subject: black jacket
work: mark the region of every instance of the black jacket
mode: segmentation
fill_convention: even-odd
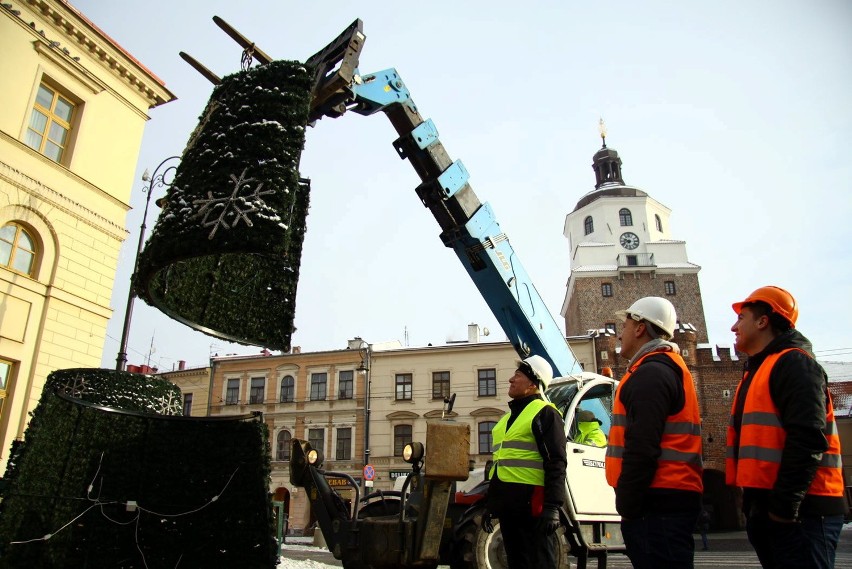
[[[563,506],[565,499],[565,480],[567,463],[565,438],[562,416],[554,407],[547,405],[537,414],[532,423],[532,431],[540,453],[544,460],[545,482],[543,500],[544,505],[559,507]],[[531,516],[532,500],[535,486],[501,481],[495,473],[490,479],[487,497],[487,506],[489,511],[498,517],[509,516]],[[507,424],[507,429],[530,402],[539,398],[538,394],[510,401],[510,417]]]
[[[657,462],[661,452],[660,446],[667,417],[681,411],[686,403],[681,369],[665,354],[647,356],[636,369],[620,391],[620,399],[626,410],[625,443],[622,458],[622,470],[615,493],[616,497],[616,509],[621,516],[628,519],[639,518],[649,514],[684,513],[699,513],[701,505],[701,495],[697,492],[673,489],[649,488],[657,469]]]
[[[823,432],[826,418],[828,384],[825,372],[815,359],[795,350],[781,357],[774,366],[769,378],[770,395],[779,412],[782,425],[786,433],[785,446],[775,486],[772,490],[744,488],[744,509],[747,514],[756,509],[789,519],[801,515],[835,515],[845,513],[846,503],[844,497],[805,496],[823,454],[829,447]],[[812,354],[811,342],[794,328],[775,338],[762,352],[748,358],[745,364],[745,372],[735,404],[733,422],[735,430],[739,433],[745,400],[752,378],[767,356],[789,348],[798,348]]]

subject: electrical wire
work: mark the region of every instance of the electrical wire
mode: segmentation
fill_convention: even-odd
[[[140,506],[135,504],[137,511],[135,516],[127,522],[121,522],[110,517],[104,510],[104,506],[123,504],[130,507],[130,502],[112,501],[101,501],[100,496],[100,490],[103,486],[103,479],[100,478],[99,491],[96,497],[92,498],[92,492],[98,479],[105,453],[101,452],[97,469],[87,488],[86,499],[92,503],[82,512],[56,530],[41,537],[28,540],[14,541],[10,542],[11,545],[24,544],[42,541],[47,541],[95,508],[99,508],[102,516],[111,523],[122,526],[126,526],[135,522],[134,536],[136,548],[139,552],[146,569],[148,569],[147,561],[139,542],[139,534],[142,512],[161,518],[174,518],[194,514],[216,502],[227,489],[240,467],[236,467],[219,493],[212,497],[208,502],[197,508],[175,514],[164,514]],[[175,567],[181,562],[183,556],[181,552]]]

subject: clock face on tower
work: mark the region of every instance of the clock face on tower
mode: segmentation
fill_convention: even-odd
[[[629,232],[624,232],[620,237],[620,243],[625,249],[632,250],[636,249],[639,245],[639,237],[635,233]]]

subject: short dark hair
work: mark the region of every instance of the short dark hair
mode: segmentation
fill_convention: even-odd
[[[791,329],[792,327],[789,321],[778,313],[774,312],[772,308],[768,303],[761,301],[754,301],[742,305],[741,309],[748,306],[757,317],[766,316],[769,318],[770,325],[776,335],[783,333]]]

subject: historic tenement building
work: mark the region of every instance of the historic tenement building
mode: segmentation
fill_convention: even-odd
[[[347,473],[366,487],[361,475],[366,464],[371,464],[376,472],[373,489],[392,490],[395,478],[412,469],[401,457],[403,446],[411,440],[425,442],[427,423],[441,419],[445,397],[457,395],[450,417],[471,427],[469,456],[472,467],[481,468],[491,457],[491,429],[507,409],[508,380],[516,368],[518,356],[509,342],[480,342],[476,324],[469,327],[468,340],[439,346],[403,347],[397,342],[370,344],[356,337],[344,349],[304,352],[296,348],[289,354],[271,355],[213,357],[209,369],[178,370],[161,374],[182,388],[186,415],[230,416],[261,412],[268,427],[272,449],[271,492],[288,498],[290,527],[297,530],[309,527],[312,521],[304,492],[290,484],[288,468],[293,438],[305,440],[324,452],[326,469]],[[592,336],[568,339],[576,358],[588,367],[595,367]],[[354,499],[354,491],[341,479],[337,489],[344,499]]]

